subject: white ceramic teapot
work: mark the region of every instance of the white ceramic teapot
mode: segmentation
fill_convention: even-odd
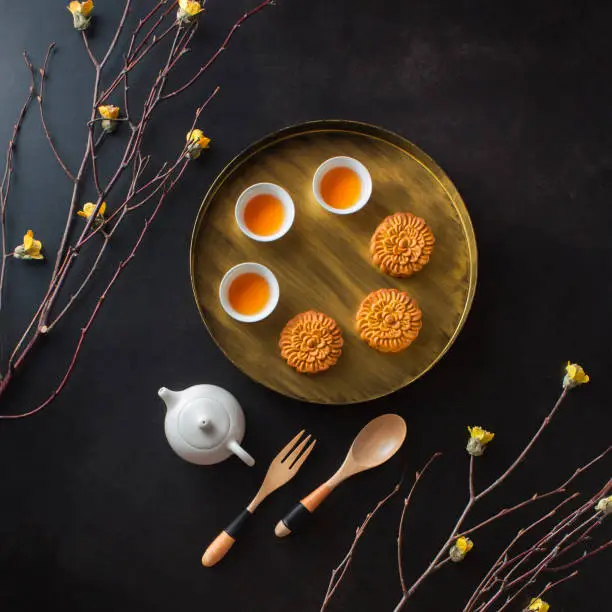
[[[172,449],[185,460],[198,465],[209,465],[221,462],[233,454],[237,455],[243,462],[250,466],[254,465],[255,461],[240,445],[244,436],[245,426],[244,414],[236,398],[224,389],[213,385],[202,384],[190,387],[182,391],[172,391],[164,387],[160,388],[158,393],[165,403],[167,408],[165,423],[165,434]]]

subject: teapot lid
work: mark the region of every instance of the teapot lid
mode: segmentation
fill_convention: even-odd
[[[198,449],[212,449],[226,442],[230,428],[230,417],[226,408],[220,403],[214,399],[203,397],[198,397],[188,402],[180,413],[178,419],[178,431],[181,437],[190,445]]]

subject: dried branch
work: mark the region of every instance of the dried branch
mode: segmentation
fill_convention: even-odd
[[[0,415],[0,418],[21,418],[38,412],[46,406],[61,392],[73,370],[82,345],[100,307],[121,271],[133,257],[146,231],[168,194],[183,174],[188,162],[184,147],[174,162],[165,161],[151,179],[143,181],[143,173],[151,157],[142,153],[142,145],[147,128],[166,91],[166,83],[171,72],[175,70],[197,30],[197,23],[182,25],[175,18],[176,1],[160,0],[133,28],[119,74],[109,79],[111,86],[101,91],[102,73],[112,53],[117,47],[133,2],[126,0],[122,14],[112,39],[100,61],[92,51],[86,32],[82,31],[82,39],[94,70],[90,115],[87,124],[87,141],[78,170],[74,175],[61,158],[47,127],[44,109],[44,84],[53,44],[49,46],[41,72],[41,90],[38,99],[43,130],[56,159],[73,184],[65,225],[46,292],[5,365],[4,377],[0,377],[0,397],[6,389],[42,336],[50,333],[60,320],[64,319],[95,276],[95,271],[103,261],[117,229],[126,218],[154,203],[153,212],[144,225],[143,233],[135,243],[134,249],[122,263],[100,297],[80,338],[64,377],[51,395],[39,406],[22,414]],[[97,173],[97,155],[105,133],[95,136],[97,107],[122,83],[125,115],[122,119],[129,125],[130,131],[118,164],[110,179],[104,185]],[[161,68],[152,82],[137,120],[130,106],[128,74],[147,57],[152,49],[173,34],[173,38]],[[77,285],[77,289],[59,306],[67,279],[72,277],[75,263],[85,245],[99,232],[103,236],[93,262]],[[113,207],[101,224],[98,214],[103,202],[113,191],[126,171],[131,175],[127,195]],[[93,213],[83,222],[76,215],[80,194],[90,179],[94,184],[97,194]],[[4,210],[12,166],[12,138],[7,159],[7,171],[2,186],[2,202]],[[6,258],[10,256],[6,248],[5,224],[2,220],[3,256],[0,274],[0,292],[2,287]],[[231,33],[247,18],[273,2],[265,2],[238,19]],[[218,87],[196,114],[196,119],[211,98],[218,92]],[[72,231],[77,218],[81,227],[75,237]]]
[[[145,224],[129,254],[125,259],[121,261],[114,274],[99,298],[85,326],[83,327],[73,355],[66,371],[58,386],[41,404],[26,413],[7,415],[0,415],[0,419],[7,419],[11,420],[18,419],[30,416],[42,410],[53,401],[62,390],[66,384],[73,370],[81,350],[84,340],[92,325],[100,309],[110,290],[123,270],[134,257],[138,248],[143,240],[145,234],[158,212],[165,199],[167,192],[164,192],[159,199],[158,202],[151,215],[145,222]],[[182,169],[176,180],[181,176],[189,161],[185,161]]]
[[[111,94],[127,75],[147,54],[154,46],[158,44],[174,29],[179,26],[174,22],[170,25],[162,35],[158,36],[154,33],[164,20],[175,8],[177,2],[171,2],[170,7],[160,15],[138,45],[134,48],[135,42],[141,30],[147,23],[166,4],[167,0],[160,0],[143,19],[139,21],[132,34],[123,69],[120,74],[116,76],[109,87],[100,95],[95,104],[97,106],[103,103]],[[152,39],[151,44],[145,48],[145,52],[140,53],[143,48]],[[138,59],[134,61],[134,56],[139,54]]]
[[[81,31],[81,36],[88,55],[90,59],[96,70],[100,70],[100,63],[95,56],[92,51],[90,47],[87,35],[85,30]]]
[[[40,333],[45,333],[49,312],[61,287],[66,274],[69,270],[75,258],[73,252],[68,252],[68,241],[74,222],[80,186],[90,156],[92,151],[91,140],[93,133],[93,126],[88,123],[88,139],[79,169],[75,178],[65,226],[56,257],[51,284],[55,284],[55,290],[50,293],[42,310],[38,327]],[[93,89],[93,101],[97,99],[101,77],[101,71],[98,64],[95,69],[95,75]],[[90,111],[90,123],[95,118],[96,108],[95,101]],[[62,276],[57,277],[61,268]],[[86,42],[87,38],[83,36]]]
[[[537,564],[510,582],[507,575],[502,581],[500,588],[497,592],[482,609],[483,612],[488,609],[493,602],[498,599],[500,595],[518,585],[520,585],[518,589],[511,595],[507,597],[504,603],[498,608],[498,612],[504,610],[520,595],[535,582],[538,577],[562,548],[564,543],[569,540],[579,531],[594,520],[598,520],[596,516],[592,516],[574,529],[565,535]],[[531,556],[526,554],[517,564],[518,566]],[[573,521],[571,521],[567,524],[571,525]],[[511,569],[509,575],[514,571]]]
[[[73,221],[76,204],[77,187],[88,159],[91,156],[94,179],[98,192],[98,196],[94,210],[87,220],[78,240],[67,256],[67,264],[57,282],[56,290],[52,293],[42,314],[39,327],[41,333],[47,333],[49,329],[48,322],[49,313],[61,288],[75,260],[75,255],[78,255],[90,232],[105,197],[113,188],[138,151],[147,125],[168,76],[168,67],[174,56],[176,39],[180,30],[176,28],[175,40],[170,50],[165,68],[161,70],[155,81],[145,104],[142,116],[137,126],[132,132],[127,143],[121,160],[114,174],[104,189],[100,189],[97,183],[95,163],[95,146],[93,146],[93,125],[97,106],[93,106],[88,127],[89,131],[88,144],[76,181],[70,208],[72,213],[69,218],[64,235],[66,239]],[[101,67],[96,65],[96,71],[93,100],[97,99],[101,73]],[[64,243],[64,238],[58,254],[57,267]]]
[[[426,463],[421,470],[416,472],[414,481],[408,494],[404,501],[398,528],[397,545],[397,560],[399,577],[402,590],[402,593],[406,593],[407,589],[405,583],[403,572],[402,551],[402,543],[404,528],[404,522],[407,510],[415,490],[418,483],[425,473],[430,465],[436,458],[440,457],[442,453],[436,451]]]
[[[520,539],[546,521],[557,514],[558,511],[577,497],[579,493],[574,493],[562,501],[550,511],[525,528],[520,529],[511,542],[507,545],[491,568],[477,587],[464,608],[464,612],[472,610],[477,600],[481,593],[485,593],[490,590],[492,584],[496,582],[496,576],[531,552],[529,549],[518,554],[511,558],[508,556],[510,552]]]
[[[112,54],[115,48],[125,25],[126,19],[130,11],[131,7],[132,0],[126,0],[125,7],[113,38],[109,46],[105,55],[100,63],[100,68],[104,68],[108,60]]]
[[[608,541],[592,550],[588,551],[584,551],[582,555],[570,562],[560,566],[554,567],[547,567],[545,571],[553,572],[564,571],[607,549],[612,547],[612,540],[608,540]],[[599,525],[592,525],[593,528]],[[569,546],[566,548],[570,548]]]
[[[547,584],[537,596],[537,598],[541,598],[545,594],[554,588],[563,583],[577,576],[579,572],[577,570],[557,581],[547,583]]]
[[[496,520],[514,512],[530,504],[565,492],[568,486],[581,474],[603,458],[612,450],[612,445],[596,457],[583,466],[579,468],[562,484],[554,489],[542,494],[537,493],[517,504],[513,506],[502,509],[496,514],[476,525],[462,532],[457,536],[467,536],[484,527]]]
[[[562,516],[534,543],[530,543],[521,551],[519,544],[525,542],[526,536],[557,515],[577,497],[578,493],[568,494],[551,510],[545,512],[515,535],[480,582],[465,606],[462,612],[487,612],[495,603],[497,612],[504,610],[546,571],[553,572],[566,571],[612,546],[612,540],[584,551],[581,556],[561,565],[553,563],[583,542],[590,541],[592,532],[603,522],[604,510],[595,511],[596,503],[607,496],[612,488],[612,478],[604,486],[581,505]],[[554,495],[566,493],[568,487],[578,476],[591,468],[610,453],[612,445],[576,470],[559,486],[543,494],[536,494],[514,505],[501,510],[467,530],[461,530],[462,525],[476,503],[499,487],[524,459],[558,410],[571,385],[564,383],[563,391],[546,417],[515,459],[498,478],[479,492],[474,484],[475,455],[470,453],[467,488],[468,499],[447,539],[421,575],[408,587],[405,580],[402,559],[402,537],[407,510],[416,486],[426,469],[439,453],[432,456],[421,471],[416,473],[416,478],[405,500],[398,525],[397,550],[398,572],[403,595],[395,607],[396,612],[402,609],[407,601],[424,581],[451,561],[449,550],[459,537],[468,535],[521,508]],[[333,572],[321,610],[326,606],[346,571],[356,544],[374,513],[370,513],[358,529],[352,546],[338,567]],[[557,580],[549,582],[541,593],[547,592],[576,575],[575,571]],[[396,491],[379,502],[376,510]]]
[[[568,388],[564,387],[558,399],[549,413],[542,422],[539,428],[528,443],[514,461],[499,478],[493,482],[476,496],[475,501],[482,499],[501,484],[516,468],[521,463],[555,415],[568,393]]]
[[[401,599],[394,609],[394,612],[401,610],[407,601],[425,579],[438,569],[438,565],[442,557],[447,553],[450,546],[456,538],[462,524],[474,504],[475,497],[473,495],[472,478],[473,480],[473,465],[474,457],[470,455],[469,483],[470,495],[467,503],[450,534],[446,541],[429,565],[427,569],[421,575],[408,589],[404,591]]]
[[[539,540],[533,545],[527,549],[527,554],[521,556],[520,560],[516,560],[516,565],[514,559],[506,566],[510,568],[505,578],[507,583],[512,576],[537,553],[545,551],[547,546],[551,544],[558,535],[571,526],[582,516],[588,512],[590,516],[594,516],[594,508],[595,502],[601,495],[605,495],[611,486],[608,482],[602,489],[577,509],[569,513],[563,518]],[[558,554],[560,549],[556,547],[556,554]]]
[[[49,333],[52,329],[67,313],[86,287],[98,269],[100,262],[109,243],[110,235],[106,234],[104,237],[102,244],[92,265],[82,282],[73,294],[71,294],[68,301],[59,313],[55,317],[52,322],[47,325],[45,333]]]
[[[399,612],[419,586],[438,568],[439,564],[461,532],[462,525],[476,503],[480,501],[501,485],[523,460],[540,436],[558,410],[566,396],[568,390],[565,386],[552,409],[542,422],[539,428],[509,467],[494,481],[479,493],[475,493],[474,482],[474,456],[470,455],[470,460],[468,484],[468,500],[448,537],[426,569],[404,594],[396,606],[394,612]]]
[[[0,264],[0,311],[2,307],[2,298],[5,276],[7,259],[10,255],[10,250],[7,244],[6,225],[6,210],[12,180],[14,151],[17,145],[17,138],[24,119],[28,109],[35,95],[35,78],[33,65],[24,51],[23,57],[30,74],[30,85],[26,99],[19,113],[17,120],[14,125],[12,133],[8,144],[2,182],[0,186],[0,234],[2,242],[2,258]]]
[[[259,12],[266,7],[273,4],[275,0],[266,0],[240,17],[233,26],[220,47],[206,63],[198,70],[196,74],[183,85],[171,92],[162,96],[162,100],[165,100],[175,96],[181,93],[197,81],[200,77],[214,62],[226,48],[234,34],[247,19]]]
[[[178,160],[182,160],[178,172],[168,181],[166,186],[160,195],[156,205],[149,218],[145,220],[144,226],[127,257],[121,261],[112,277],[99,298],[87,322],[82,330],[73,355],[61,381],[53,392],[41,403],[36,407],[24,413],[7,415],[0,415],[0,419],[6,419],[13,420],[28,417],[41,411],[52,402],[63,389],[73,371],[85,339],[105,299],[121,273],[134,257],[149,227],[157,215],[167,196],[182,176],[189,162],[185,155],[186,148],[184,147],[178,156]],[[217,87],[204,103],[196,111],[190,130],[194,129],[195,124],[201,113],[217,93]]]
[[[600,524],[601,520],[594,510],[594,506],[597,500],[606,495],[612,485],[611,480],[604,487],[579,507],[562,518],[542,537],[536,542],[528,546],[524,551],[509,558],[508,553],[526,534],[552,516],[571,499],[575,498],[577,493],[565,500],[554,509],[518,533],[505,550],[503,554],[476,589],[463,611],[476,610],[483,612],[488,609],[506,593],[510,593],[498,611],[504,609],[537,579],[539,575],[549,567],[551,562],[573,546],[575,539],[581,531],[589,529],[592,524]],[[528,563],[540,555],[544,555],[529,568]],[[575,523],[582,519],[587,514],[587,519],[574,528]],[[486,595],[497,585],[497,590],[490,596]],[[513,592],[514,587],[519,587]]]
[[[56,148],[47,126],[44,111],[44,87],[47,76],[47,68],[50,56],[55,47],[55,43],[51,43],[48,48],[45,57],[42,69],[40,69],[41,82],[40,87],[40,92],[37,98],[39,104],[40,116],[43,129],[45,136],[56,159],[64,172],[71,181],[74,182],[75,178],[73,174],[68,168],[66,164],[62,159]]]
[[[356,533],[354,539],[348,552],[336,568],[332,571],[331,576],[325,596],[320,609],[323,612],[327,607],[343,578],[352,560],[353,554],[358,542],[371,519],[375,516],[379,509],[385,505],[399,490],[401,486],[401,479],[394,487],[391,492],[378,502],[372,511],[369,512],[360,526],[356,529]]]

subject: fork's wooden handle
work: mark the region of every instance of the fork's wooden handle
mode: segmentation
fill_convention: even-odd
[[[245,509],[228,527],[219,534],[207,548],[202,557],[202,565],[206,567],[211,567],[217,564],[227,553],[233,545],[239,532],[240,532],[247,520],[251,515],[248,509]]]
[[[330,487],[328,483],[324,483],[303,499],[276,525],[275,534],[279,537],[284,537],[292,533],[299,528],[332,491],[332,487]]]

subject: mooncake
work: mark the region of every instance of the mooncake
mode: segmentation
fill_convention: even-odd
[[[398,352],[407,348],[417,337],[422,326],[422,314],[416,302],[408,293],[395,289],[380,289],[369,294],[361,303],[356,318],[357,327],[362,339],[366,341],[371,347],[381,352]]]
[[[324,371],[336,364],[342,352],[343,339],[341,330],[335,320],[323,313],[310,310],[299,314],[292,318],[285,326],[280,335],[279,346],[281,350],[281,355],[288,365],[300,373],[313,374]]]
[[[370,251],[373,264],[379,268],[383,273],[396,277],[408,277],[419,271],[428,263],[434,247],[435,238],[431,230],[423,219],[407,212],[399,212],[385,218],[377,228],[372,236],[370,244]]]

